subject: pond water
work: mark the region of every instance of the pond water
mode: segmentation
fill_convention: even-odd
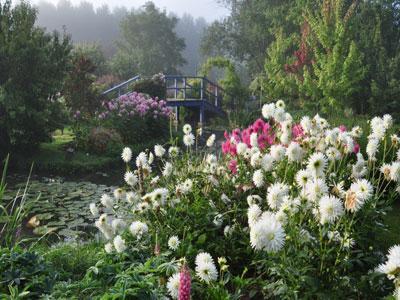
[[[27,199],[31,206],[29,215],[24,223],[24,227],[22,231],[24,235],[41,235],[46,234],[53,236],[57,239],[74,238],[84,239],[94,231],[94,219],[89,210],[89,204],[92,202],[99,203],[102,194],[112,192],[120,183],[118,179],[104,174],[93,174],[74,179],[78,181],[72,181],[71,178],[53,177],[55,178],[41,177],[36,175],[32,177],[27,190]],[[15,174],[8,177],[8,185],[4,200],[8,201],[12,201],[17,194],[22,195],[25,188],[27,177]],[[36,226],[32,227],[27,223],[33,218],[40,223]],[[87,181],[87,178],[97,182]]]

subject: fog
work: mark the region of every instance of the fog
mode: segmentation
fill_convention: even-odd
[[[61,31],[65,30],[71,37],[74,43],[99,43],[106,57],[111,57],[116,51],[115,45],[120,36],[120,30],[119,26],[121,19],[128,13],[128,8],[124,7],[116,7],[110,8],[108,5],[96,6],[89,2],[82,2],[75,4],[67,0],[62,0],[55,4],[49,1],[41,1],[34,6],[38,8],[38,15],[37,24],[42,27],[45,27],[47,31],[51,31],[56,30]],[[189,14],[185,13],[181,16],[169,10],[169,14],[175,15],[179,20],[175,30],[179,37],[185,38],[186,48],[183,53],[184,57],[188,63],[182,68],[182,72],[188,74],[195,74],[201,62],[201,58],[199,48],[201,37],[208,24],[205,18],[201,17],[195,18]]]

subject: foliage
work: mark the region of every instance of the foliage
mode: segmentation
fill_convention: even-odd
[[[282,1],[266,0],[246,1],[228,0],[220,2],[225,2],[232,13],[228,17],[221,21],[216,21],[210,25],[206,32],[202,42],[202,49],[203,53],[209,56],[216,56],[221,55],[229,57],[236,61],[245,63],[249,73],[253,77],[263,71],[266,50],[275,39],[275,33],[279,28],[283,28],[285,34],[296,31],[297,20],[301,17],[301,12],[304,7],[317,1],[298,0]]]
[[[246,1],[226,0],[221,2],[225,3],[231,10],[230,16],[221,21],[214,22],[209,28],[203,42],[204,52],[209,55],[223,55],[245,64],[251,77],[253,90],[265,101],[279,98],[286,99],[289,106],[314,112],[323,110],[331,112],[342,111],[350,109],[356,114],[381,114],[398,110],[399,102],[398,92],[399,72],[399,30],[399,2],[386,0],[372,1],[323,0],[313,1],[304,0],[282,1],[254,1],[250,4]]]
[[[161,99],[166,99],[166,96],[165,81],[162,74],[158,74],[156,75],[155,75],[151,78],[146,79],[142,79],[133,83],[131,90],[132,90],[138,93],[141,93],[149,95],[151,97]]]
[[[111,156],[116,154],[118,150],[117,150],[120,145],[122,145],[122,139],[120,135],[114,130],[101,127],[96,127],[91,129],[90,133],[89,133],[87,149],[92,153],[99,154],[107,154]]]
[[[97,67],[89,56],[82,52],[78,51],[73,55],[71,69],[65,80],[64,91],[64,95],[67,105],[76,116],[87,119],[93,117],[96,111],[101,104],[99,92],[96,89],[94,83],[96,81],[96,77],[94,73]]]
[[[224,72],[224,78],[218,81],[219,83],[225,91],[226,93],[224,96],[224,103],[222,103],[222,106],[233,112],[231,117],[233,120],[233,122],[237,122],[238,113],[244,105],[244,102],[249,96],[248,90],[242,85],[240,78],[237,74],[235,64],[230,60],[223,57],[210,57],[203,65],[199,73],[203,76],[208,76],[213,68],[222,69]]]
[[[118,161],[115,156],[107,156],[111,153],[103,153],[100,155],[89,153],[87,147],[87,135],[84,140],[80,140],[80,148],[76,144],[76,136],[72,133],[70,129],[66,129],[63,134],[59,133],[53,135],[53,141],[40,144],[38,150],[29,156],[13,155],[14,170],[21,172],[28,172],[33,161],[35,173],[67,176],[81,174],[85,174],[108,170],[113,166],[118,165]],[[73,153],[68,154],[67,148],[76,149]]]
[[[82,43],[75,45],[75,46],[73,50],[73,55],[77,57],[81,56],[85,57],[92,62],[92,63],[95,67],[94,74],[98,77],[104,75],[108,73],[108,69],[107,62],[101,47],[98,43]]]
[[[18,247],[9,249],[7,248],[0,248],[0,297],[7,299],[8,293],[15,293],[15,289],[24,291],[26,295],[32,298],[37,298],[41,295],[46,294],[50,292],[54,283],[54,273],[42,256],[35,252],[26,251]],[[14,299],[21,299],[19,298],[11,298]]]
[[[366,75],[361,83],[362,89],[359,93],[359,97],[351,104],[356,112],[367,113],[371,111],[378,113],[391,112],[399,111],[400,102],[398,98],[399,92],[400,69],[399,40],[400,35],[399,16],[399,6],[398,1],[379,1],[376,3],[370,1],[366,2],[361,2],[358,9],[359,13],[355,15],[352,21],[354,28],[355,38],[364,57],[363,61],[368,67]],[[359,99],[364,99],[367,101],[359,101]]]
[[[8,155],[4,163],[2,177],[0,183],[0,247],[4,246],[10,248],[21,242],[22,222],[28,215],[34,201],[27,201],[27,191],[32,170],[32,165],[28,179],[25,185],[20,189],[11,197],[5,197],[6,189],[6,179],[9,157]],[[38,197],[36,201],[40,198]]]
[[[135,144],[152,138],[152,140],[165,138],[168,133],[168,124],[171,113],[164,100],[159,100],[156,98],[148,98],[144,95],[136,92],[125,95],[111,101],[105,102],[103,104],[102,110],[97,113],[97,119],[103,126],[114,129],[121,135],[124,143],[129,144]]]
[[[83,242],[71,239],[73,240],[54,244],[50,247],[38,246],[38,252],[42,254],[47,263],[55,270],[57,271],[57,281],[77,281],[83,279],[87,271],[97,263],[102,257],[101,252],[99,252],[99,245],[95,242]],[[70,259],[65,259],[67,257]]]
[[[184,40],[178,37],[174,31],[177,21],[176,17],[168,17],[165,11],[159,11],[152,2],[147,2],[141,10],[133,11],[126,16],[121,23],[121,29],[122,39],[118,45],[118,50],[116,54],[113,58],[112,67],[114,73],[122,78],[131,78],[133,74],[150,75],[161,72],[166,73],[176,73],[178,68],[185,63],[181,53],[185,46]]]
[[[0,140],[2,144],[1,151],[20,150],[28,151],[37,147],[38,143],[48,138],[50,132],[54,130],[57,123],[53,114],[57,110],[52,108],[59,101],[57,95],[61,90],[68,63],[69,53],[71,49],[70,40],[67,36],[61,36],[57,33],[47,34],[41,29],[35,26],[36,12],[30,5],[24,2],[15,6],[11,6],[11,1],[7,0],[0,6],[0,125],[2,129],[0,133]]]
[[[355,1],[323,1],[316,7],[305,7],[303,11],[304,18],[297,23],[302,32],[299,36],[294,30],[286,34],[281,31],[276,35],[276,39],[268,49],[268,54],[265,64],[266,77],[263,86],[269,97],[276,97],[291,99],[292,105],[304,107],[312,111],[321,110],[332,112],[339,110],[351,109],[357,113],[382,113],[395,110],[398,104],[396,83],[399,79],[399,74],[395,71],[397,63],[398,36],[400,29],[395,20],[397,14],[398,6],[389,4],[384,1],[359,3]],[[370,20],[366,26],[364,19]]]

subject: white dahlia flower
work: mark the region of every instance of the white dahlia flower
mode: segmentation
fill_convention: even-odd
[[[255,186],[259,188],[263,186],[264,184],[264,178],[262,170],[258,169],[260,170],[256,170],[253,175],[253,182]]]
[[[178,237],[174,235],[175,236],[171,236],[168,241],[168,246],[171,250],[175,250],[174,251],[178,249],[180,242],[179,238]]]
[[[311,174],[315,177],[323,177],[327,164],[327,160],[324,154],[320,152],[315,152],[317,153],[314,153],[310,156],[308,161],[307,168]]]
[[[178,299],[179,294],[180,278],[180,272],[176,273],[170,277],[169,278],[167,282],[167,289],[169,294],[172,298],[173,299]]]
[[[125,163],[131,162],[130,161],[132,158],[132,151],[129,147],[125,147],[122,152],[121,157]]]
[[[124,179],[127,184],[131,186],[135,186],[138,182],[138,178],[137,175],[136,175],[132,172],[131,171],[127,171],[124,176]]]
[[[342,203],[340,199],[336,197],[332,196],[324,196],[320,199],[319,204],[319,208],[320,220],[321,224],[329,223],[333,223],[334,222],[340,217],[344,214],[344,208]]]
[[[191,133],[192,132],[192,128],[190,124],[185,124],[183,127],[183,133],[186,135]]]
[[[206,143],[207,147],[211,147],[213,146],[215,142],[216,136],[215,134],[211,134],[209,138],[208,138]]]
[[[132,222],[129,228],[130,231],[132,235],[138,239],[139,239],[145,234],[148,232],[148,228],[147,224],[139,221],[136,221]]]
[[[262,114],[265,119],[269,119],[273,117],[275,113],[275,105],[274,103],[270,103],[268,104],[264,104],[262,108]]]
[[[218,272],[215,265],[211,255],[208,254],[203,252],[198,254],[195,261],[196,262],[196,266],[195,268],[196,274],[200,279],[202,281],[209,283],[218,279]]]
[[[127,247],[125,243],[125,242],[120,235],[116,235],[113,241],[113,243],[115,250],[119,253],[121,253],[125,251]]]
[[[281,223],[277,221],[275,215],[271,213],[266,214],[264,213],[260,219],[250,229],[250,238],[251,246],[256,250],[263,250],[272,253],[277,252],[282,249],[284,245],[285,237],[285,233]]]
[[[194,145],[195,141],[195,136],[191,133],[187,134],[185,134],[183,138],[184,145],[187,147],[190,147]]]
[[[157,157],[163,157],[166,151],[164,147],[160,145],[155,145],[154,148],[154,152]]]

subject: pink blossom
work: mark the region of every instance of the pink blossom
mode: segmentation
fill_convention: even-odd
[[[295,139],[300,138],[304,136],[304,131],[301,125],[299,124],[295,124],[292,128],[292,134],[294,138]]]
[[[346,127],[344,125],[340,125],[339,128],[340,132],[344,132],[347,131]]]
[[[237,162],[236,160],[232,160],[229,162],[229,166],[228,166],[231,171],[233,174],[237,174]]]
[[[360,150],[360,145],[357,143],[355,143],[353,150],[353,152],[357,154]]]

